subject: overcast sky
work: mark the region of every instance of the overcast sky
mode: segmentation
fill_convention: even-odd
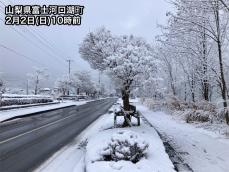
[[[1,74],[11,87],[17,85],[22,88],[26,81],[26,74],[31,72],[34,67],[39,67],[46,68],[50,76],[49,79],[49,85],[55,81],[57,77],[67,73],[68,68],[66,59],[70,58],[75,61],[72,64],[72,71],[83,70],[91,70],[87,62],[81,59],[78,51],[78,47],[87,33],[94,30],[99,27],[104,26],[115,34],[132,34],[143,37],[149,42],[153,42],[156,35],[160,33],[160,29],[157,28],[157,24],[166,24],[166,12],[171,10],[169,4],[164,0],[80,0],[82,1],[65,0],[67,1],[59,0],[0,0],[0,26],[0,44],[14,50],[18,53],[25,55],[26,57],[20,56],[1,47],[0,48],[0,76]],[[12,3],[17,4],[28,4],[51,5],[55,4],[62,5],[62,4],[73,5],[79,4],[85,6],[85,8],[81,26],[52,26],[48,27],[44,26],[40,27],[34,26],[5,26],[3,22],[5,15],[3,14],[4,6],[1,2],[7,5]],[[43,39],[43,40],[38,41],[41,34]],[[41,42],[45,40],[46,43]],[[96,78],[98,75],[94,74]]]

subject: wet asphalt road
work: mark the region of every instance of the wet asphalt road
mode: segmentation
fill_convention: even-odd
[[[53,154],[71,141],[88,126],[98,118],[98,117],[107,112],[107,111],[116,100],[111,98],[110,99],[106,99],[90,102],[86,104],[78,106],[73,106],[65,108],[39,113],[35,115],[30,116],[21,118],[15,120],[0,123],[0,172],[26,172],[31,171],[38,166],[47,159]]]

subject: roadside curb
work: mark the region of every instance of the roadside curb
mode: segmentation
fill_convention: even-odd
[[[190,172],[194,172],[188,164],[184,162],[183,158],[179,155],[179,152],[177,152],[165,137],[143,116],[145,115],[141,115],[141,118],[143,122],[144,122],[151,127],[155,129],[156,133],[157,132],[163,143],[165,150],[174,166],[174,170],[179,171],[177,172],[181,171]]]

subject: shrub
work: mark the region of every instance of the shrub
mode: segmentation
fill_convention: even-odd
[[[4,98],[6,99],[2,99],[0,102],[0,106],[4,106],[19,105],[34,104],[41,103],[45,103],[52,102],[54,101],[50,98]]]
[[[190,111],[187,113],[186,114],[185,118],[187,123],[193,122],[195,121],[202,122],[206,122],[210,121],[210,116],[208,112],[201,110],[193,110],[195,111]]]
[[[142,102],[140,103],[142,103],[148,107],[150,109],[156,111],[163,110],[165,106],[165,105],[164,101],[156,100],[152,98],[143,98],[139,100]]]
[[[102,159],[100,160],[109,161],[119,161],[121,160],[130,161],[134,163],[137,163],[141,158],[146,157],[146,151],[148,147],[148,145],[145,141],[141,140],[137,134],[132,132],[122,131],[120,131],[113,135],[109,143],[105,146],[101,152]]]

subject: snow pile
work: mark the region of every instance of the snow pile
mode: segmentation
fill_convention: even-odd
[[[101,132],[95,135],[88,140],[88,144],[86,148],[86,159],[85,157],[86,164],[86,168],[87,172],[117,172],[118,169],[121,172],[129,172],[131,169],[131,172],[152,172],[156,171],[167,172],[174,172],[174,168],[173,165],[165,151],[163,144],[160,138],[156,132],[153,128],[146,125],[147,124],[143,124],[139,127],[124,128],[120,129],[109,129]],[[117,140],[129,140],[129,142],[138,143],[137,147],[143,150],[142,155],[145,155],[138,162],[134,163],[125,159],[122,153],[119,154],[119,152],[128,152],[127,154],[131,152],[128,146],[120,146],[117,142]],[[116,154],[112,152],[112,146],[109,145],[115,145],[116,144],[120,147],[115,149],[118,150]],[[113,161],[109,161],[104,158],[111,155],[115,156]],[[114,161],[117,157],[119,160]],[[133,136],[136,138],[129,138]]]
[[[136,133],[129,131],[117,131],[119,132],[113,134],[108,142],[108,143],[105,144],[100,152],[100,158],[97,160],[112,161],[116,161],[116,162],[121,160],[130,161],[134,163],[137,163],[141,158],[146,157],[147,149],[149,145]]]

